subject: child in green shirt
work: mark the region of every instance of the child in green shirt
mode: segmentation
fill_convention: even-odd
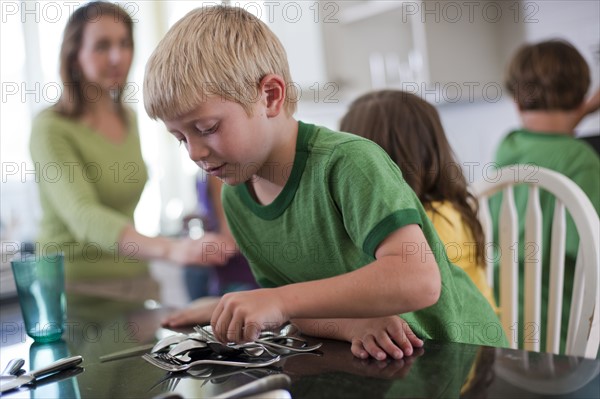
[[[515,102],[522,125],[520,129],[510,132],[500,143],[496,152],[495,161],[498,167],[520,164],[529,164],[559,172],[573,181],[585,192],[596,210],[600,213],[600,186],[599,182],[600,156],[589,144],[575,138],[575,128],[584,116],[597,110],[600,106],[600,98],[598,92],[587,102],[586,97],[591,82],[589,65],[577,49],[569,43],[561,40],[549,40],[537,43],[523,45],[516,51],[507,68],[506,85]],[[516,329],[522,335],[518,341],[521,347],[524,339],[539,341],[542,351],[552,351],[546,344],[546,325],[550,268],[550,248],[555,197],[544,190],[539,196],[543,218],[541,254],[536,247],[533,252],[525,249],[525,215],[528,196],[527,187],[515,187],[514,194],[520,223],[519,228],[519,281],[524,282],[524,259],[542,255],[542,326],[524,326]],[[560,353],[565,352],[569,316],[572,299],[575,266],[579,244],[579,237],[573,221],[569,215],[567,219],[563,302],[562,303]],[[499,213],[502,195],[492,197],[490,204],[494,221],[494,232],[499,230]],[[521,304],[524,290],[520,288]]]
[[[228,224],[262,289],[226,294],[211,307],[211,323],[218,340],[242,342],[255,339],[261,330],[293,320],[308,334],[352,342],[352,351],[357,357],[396,358],[412,354],[412,347],[422,345],[420,338],[504,346],[506,340],[494,311],[463,271],[449,263],[444,248],[417,197],[403,179],[399,169],[381,148],[369,140],[297,121],[293,118],[297,94],[291,79],[285,51],[277,38],[261,21],[242,9],[220,6],[193,10],[172,27],[148,61],[144,85],[145,108],[151,117],[162,119],[170,132],[187,147],[191,159],[210,174],[226,182],[222,196]]]

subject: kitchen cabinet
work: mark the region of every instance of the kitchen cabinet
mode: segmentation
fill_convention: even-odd
[[[394,0],[380,1],[321,1],[322,8],[335,4],[336,13],[333,20],[321,22],[324,47],[324,57],[328,79],[338,84],[342,95],[354,96],[372,89],[389,88],[398,88],[418,93],[435,103],[473,102],[482,99],[494,101],[502,96],[502,74],[508,47],[505,42],[520,35],[510,12],[511,2],[483,1],[431,1],[419,2]]]

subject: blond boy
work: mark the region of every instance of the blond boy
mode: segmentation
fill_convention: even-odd
[[[188,322],[198,322],[209,315],[217,337],[223,341],[253,340],[261,330],[293,319],[308,334],[352,342],[352,351],[357,357],[396,358],[412,354],[412,347],[423,345],[407,326],[407,322],[419,337],[497,345],[506,341],[493,310],[464,273],[449,263],[442,246],[415,194],[402,179],[399,169],[380,148],[368,140],[294,120],[296,96],[284,49],[278,39],[260,20],[240,9],[219,6],[191,11],[169,31],[148,61],[144,86],[145,107],[150,117],[162,119],[170,132],[187,147],[191,159],[207,172],[224,180],[223,202],[229,226],[262,289],[229,294],[208,304],[202,313],[192,309],[186,313]]]

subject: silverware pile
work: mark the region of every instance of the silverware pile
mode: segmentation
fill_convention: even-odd
[[[295,335],[299,332],[293,324],[288,324],[276,333],[269,331],[262,332],[258,339],[254,341],[240,344],[230,343],[225,344],[218,341],[213,334],[210,325],[194,327],[195,332],[190,334],[177,334],[164,338],[155,344],[150,352],[141,357],[153,365],[170,372],[180,372],[207,365],[240,367],[245,368],[255,368],[269,366],[279,361],[281,357],[296,354],[314,352],[323,344],[309,346],[307,341]]]

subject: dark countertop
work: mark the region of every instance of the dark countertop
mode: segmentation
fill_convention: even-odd
[[[36,344],[23,333],[18,302],[1,302],[0,317],[2,328],[0,366],[4,367],[10,358],[23,357],[27,362],[25,367],[28,371],[32,362],[37,368],[61,357],[81,354],[85,358],[81,369],[75,370],[76,376],[68,374],[53,377],[68,377],[54,382],[50,380],[30,392],[22,389],[4,397],[150,398],[169,391],[175,385],[174,391],[184,397],[211,397],[262,376],[272,373],[284,372],[292,378],[291,395],[295,399],[342,398],[449,397],[532,398],[547,397],[600,398],[600,360],[452,343],[426,342],[425,347],[409,358],[392,361],[359,360],[351,355],[349,343],[323,340],[322,355],[307,354],[289,357],[266,369],[259,369],[213,379],[182,378],[179,382],[164,380],[168,375],[137,356],[103,363],[98,360],[100,356],[120,350],[156,341],[157,333],[165,333],[158,325],[169,309],[147,309],[141,304],[70,295],[68,299],[68,325],[62,340],[52,344]]]

